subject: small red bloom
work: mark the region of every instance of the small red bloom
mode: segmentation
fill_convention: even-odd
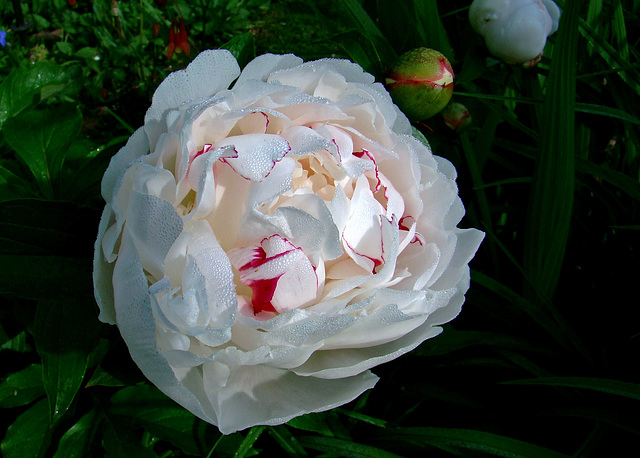
[[[155,22],[152,27],[152,33],[153,37],[157,37],[159,33],[160,29],[160,25],[159,22]]]
[[[68,5],[73,8],[74,7],[76,6],[76,0],[67,0]]]
[[[175,20],[173,21],[169,31],[169,42],[167,50],[167,58],[170,60],[176,48],[180,49],[188,56],[190,56],[190,51],[191,51],[186,28],[182,18],[179,18],[179,30]]]

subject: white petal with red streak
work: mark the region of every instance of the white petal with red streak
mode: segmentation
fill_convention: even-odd
[[[345,228],[342,233],[345,251],[352,257],[356,263],[370,272],[374,272],[375,268],[383,263],[383,256],[384,250],[382,245],[381,224],[380,218],[386,211],[372,194],[366,177],[362,176],[357,179],[351,203],[350,215]]]
[[[237,153],[238,158],[228,158],[224,159],[236,172],[245,178],[252,181],[260,181],[267,177],[273,168],[276,162],[280,161],[290,150],[289,144],[281,137],[277,135],[265,134],[247,134],[238,136],[226,138],[214,144],[214,148],[227,147],[233,147]]]

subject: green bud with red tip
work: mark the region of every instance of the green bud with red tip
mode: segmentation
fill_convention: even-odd
[[[459,103],[451,103],[441,111],[445,124],[454,131],[460,131],[466,128],[472,121],[469,111],[465,106]]]
[[[427,48],[417,48],[402,55],[385,79],[386,87],[391,95],[393,100],[411,121],[417,122],[430,118],[442,110],[450,101],[453,91],[454,74],[450,64],[446,57],[438,51]]]

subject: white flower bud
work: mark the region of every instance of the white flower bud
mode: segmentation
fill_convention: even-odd
[[[521,64],[535,59],[542,54],[548,36],[557,30],[560,16],[560,8],[551,0],[474,0],[470,8],[469,15],[470,22],[475,31],[484,37],[486,45],[492,54],[509,64]]]

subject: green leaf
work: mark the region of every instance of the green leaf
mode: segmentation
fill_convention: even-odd
[[[267,426],[253,426],[249,431],[234,455],[234,458],[243,458],[249,455],[253,455],[252,448],[254,444],[263,432]]]
[[[426,342],[418,347],[412,354],[419,356],[428,356],[428,357],[445,355],[468,348],[475,348],[481,346],[537,351],[541,349],[535,347],[531,341],[518,337],[500,333],[487,331],[469,331],[465,330],[445,329],[447,330],[436,338]]]
[[[416,20],[417,31],[422,41],[422,46],[435,49],[445,55],[449,60],[453,62],[454,55],[445,29],[440,18],[437,2],[428,0],[414,0],[413,4]]]
[[[92,259],[56,256],[34,255],[0,255],[0,292],[12,294],[18,297],[28,299],[62,299],[72,297],[91,297],[92,291],[92,281],[91,277],[92,267]]]
[[[44,196],[51,199],[53,195],[52,181],[56,180],[64,161],[69,146],[80,130],[82,123],[82,115],[78,109],[67,105],[58,107],[26,112],[7,120],[4,126],[5,139],[9,145],[26,164],[33,174]]]
[[[400,428],[389,431],[389,436],[384,436],[396,442],[401,441],[434,446],[446,450],[473,451],[503,457],[515,458],[519,457],[534,458],[566,458],[568,456],[547,448],[508,437],[478,430],[446,428],[425,427],[427,428]]]
[[[577,54],[578,38],[577,29],[580,2],[576,0],[567,0],[561,17],[557,40],[554,47],[550,71],[547,81],[541,131],[542,136],[535,164],[527,224],[528,231],[525,237],[524,267],[528,277],[533,282],[536,292],[549,300],[555,290],[561,271],[571,224],[574,195],[575,167],[575,110]]]
[[[619,68],[618,74],[627,85],[636,93],[640,93],[640,72],[630,67],[628,61],[602,36],[588,24],[580,18],[579,23],[579,28],[580,34],[584,36],[609,66],[609,68]]]
[[[375,75],[382,75],[385,70],[385,65],[382,61],[374,44],[369,38],[357,30],[352,30],[334,36],[332,39],[334,41],[346,51],[351,60],[357,63],[366,71]]]
[[[590,174],[599,179],[606,181],[635,200],[640,201],[640,182],[624,174],[605,166],[598,165],[586,160],[578,160],[576,164],[580,172],[586,173]]]
[[[242,69],[245,65],[255,57],[255,40],[253,36],[254,35],[249,32],[236,36],[226,43],[220,46],[220,48],[229,50],[237,60]]]
[[[99,215],[95,209],[79,206],[69,202],[53,201],[46,201],[38,199],[16,199],[0,203],[0,232],[3,243],[0,249],[1,254],[54,254],[70,256],[91,256],[95,234],[85,228],[93,220],[97,226]],[[18,245],[19,249],[12,249],[14,244]]]
[[[640,124],[640,119],[624,111],[619,109],[601,105],[582,103],[576,103],[575,107],[576,111],[584,113],[599,115],[622,120],[622,121],[626,121],[636,125]]]
[[[300,442],[304,447],[328,453],[331,456],[335,456],[351,458],[399,458],[399,455],[387,451],[373,446],[357,443],[347,440],[330,437],[304,436],[299,438]]]
[[[128,385],[127,383],[119,377],[119,374],[113,374],[104,369],[102,366],[98,366],[94,372],[91,378],[86,385],[87,387],[96,386],[100,386],[119,387]]]
[[[49,444],[51,436],[49,428],[47,400],[43,399],[32,406],[18,417],[12,425],[8,428],[5,436],[0,446],[0,449],[4,458],[42,457]]]
[[[68,90],[70,86],[75,85],[74,81],[79,75],[81,71],[79,67],[61,66],[49,61],[45,61],[16,68],[0,83],[0,128],[2,128],[5,121],[11,117],[16,115],[31,105],[36,103],[41,99]]]
[[[26,331],[22,331],[14,337],[7,341],[3,343],[0,349],[12,351],[20,353],[26,353],[31,351],[31,347],[27,341],[27,335]]]
[[[287,423],[288,426],[307,431],[316,432],[323,435],[329,436],[333,435],[331,428],[327,422],[325,414],[321,412],[322,413],[314,413],[308,414],[294,418]]]
[[[72,426],[64,433],[59,442],[54,458],[82,458],[87,456],[91,456],[89,452],[94,440],[96,432],[101,423],[96,410],[92,410],[83,416]]]
[[[516,385],[536,385],[559,386],[585,389],[609,393],[625,397],[636,400],[640,400],[640,384],[626,382],[617,380],[585,377],[545,377],[543,378],[529,379],[501,382],[505,384]]]
[[[293,457],[304,457],[308,455],[304,448],[300,444],[295,436],[283,425],[271,427],[270,426],[268,431],[270,435],[280,446],[288,454]]]
[[[25,405],[30,403],[39,397],[45,394],[42,376],[42,366],[39,364],[32,364],[24,369],[9,375],[0,385],[0,408],[5,408]]]
[[[340,4],[349,17],[355,25],[355,29],[358,30],[372,42],[376,50],[376,54],[379,55],[382,62],[389,66],[393,64],[397,58],[396,53],[386,38],[362,6],[357,0],[340,0]]]
[[[211,448],[220,436],[219,432],[209,424],[200,420],[191,413],[174,402],[154,387],[145,384],[123,388],[112,396],[108,408],[109,415],[117,421],[130,425],[141,425],[154,436],[170,442],[181,449],[186,453],[202,456]]]
[[[20,177],[10,170],[0,165],[0,201],[30,197],[34,197],[38,194],[32,188],[32,183],[29,182]]]
[[[100,324],[97,319],[97,311],[93,302],[80,300],[70,297],[65,300],[56,300],[41,301],[38,305],[34,333],[37,350],[42,360],[44,386],[49,400],[51,424],[54,424],[69,408],[83,380],[87,367],[88,356],[97,343]]]
[[[105,423],[103,439],[103,445],[105,452],[105,458],[126,458],[130,457],[143,458],[154,458],[158,456],[151,450],[143,446],[141,442],[132,431],[126,428],[115,420],[107,419]]]

